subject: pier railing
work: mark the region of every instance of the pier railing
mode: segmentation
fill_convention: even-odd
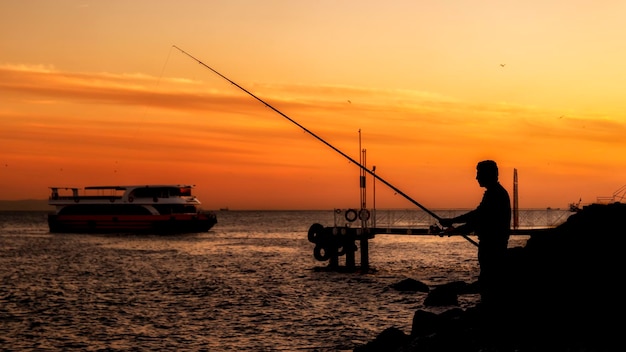
[[[427,229],[434,225],[438,225],[438,221],[426,212],[414,209],[369,209],[365,210],[349,209],[334,209],[334,227],[363,227],[389,229],[403,228],[410,229]],[[522,209],[518,211],[518,229],[534,229],[553,228],[565,222],[569,216],[575,214],[568,209],[550,208],[544,209]],[[471,209],[446,209],[434,211],[443,218],[455,217],[468,211]],[[512,219],[511,228],[514,229]]]
[[[310,226],[308,233],[308,240],[315,244],[314,257],[320,261],[329,261],[329,269],[339,269],[339,256],[345,256],[346,263],[344,268],[348,270],[356,270],[355,254],[358,249],[356,243],[360,244],[361,260],[361,270],[369,270],[369,247],[368,240],[372,239],[377,235],[429,235],[450,236],[457,235],[462,236],[474,245],[479,244],[466,234],[450,232],[440,227],[436,218],[426,212],[413,209],[391,209],[387,210],[373,209],[334,209],[334,223],[331,227],[316,223]],[[512,220],[512,235],[527,235],[540,234],[565,222],[569,216],[575,214],[570,209],[566,210],[547,208],[545,209],[526,209],[517,211],[517,221]],[[458,216],[470,210],[464,209],[455,209],[451,210],[441,210],[435,213],[442,218],[448,218]],[[518,224],[514,229],[513,222]]]

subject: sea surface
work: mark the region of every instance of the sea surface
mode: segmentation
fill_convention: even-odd
[[[218,223],[210,232],[172,236],[117,234],[51,234],[48,230],[45,212],[0,212],[0,351],[15,351],[349,351],[373,339],[383,330],[393,326],[410,333],[413,314],[418,308],[438,312],[455,307],[423,307],[426,293],[400,292],[389,286],[408,278],[419,280],[432,287],[454,281],[474,282],[478,273],[476,247],[461,237],[441,237],[434,235],[378,235],[369,241],[370,272],[331,272],[324,270],[328,263],[315,260],[313,253],[314,245],[307,240],[308,229],[314,222],[326,226],[347,225],[342,213],[333,211],[231,211],[217,211]],[[377,226],[417,227],[437,224],[434,220],[419,211],[377,211]],[[520,224],[530,227],[555,226],[567,219],[568,211],[544,209],[520,212]],[[478,295],[461,295],[459,299],[461,309],[478,303]],[[524,246],[527,236],[513,236],[508,246]],[[443,217],[459,214],[459,210],[437,212]],[[340,256],[340,265],[345,264],[345,258]],[[360,263],[360,250],[355,260]]]

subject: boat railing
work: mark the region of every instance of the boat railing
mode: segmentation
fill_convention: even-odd
[[[70,196],[63,196],[57,195],[59,196],[52,196],[48,199],[53,200],[78,200],[76,199],[85,200],[108,200],[110,201],[121,200],[122,196],[99,195],[92,195]]]

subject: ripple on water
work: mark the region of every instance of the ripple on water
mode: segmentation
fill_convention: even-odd
[[[196,236],[171,237],[149,236],[105,236],[2,233],[0,252],[0,343],[24,350],[40,349],[121,350],[240,350],[269,351],[311,347],[321,351],[351,350],[357,345],[371,340],[385,328],[395,326],[409,333],[414,310],[423,308],[424,293],[406,293],[389,289],[390,285],[409,277],[434,285],[457,280],[472,281],[478,272],[474,249],[463,240],[399,236],[379,236],[370,243],[370,263],[376,270],[370,274],[336,273],[312,270],[323,265],[312,257],[313,245],[307,241],[305,232],[213,232]],[[462,306],[474,304],[477,297],[465,296],[460,298]]]

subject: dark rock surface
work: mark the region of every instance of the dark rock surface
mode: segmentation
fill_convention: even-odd
[[[621,336],[624,325],[624,315],[622,283],[624,276],[624,255],[626,239],[626,204],[589,204],[555,229],[530,237],[525,246],[509,249],[509,274],[507,296],[494,312],[479,306],[466,309],[454,308],[438,315],[418,309],[413,318],[412,331],[408,335],[394,328],[388,328],[368,344],[354,348],[355,352],[385,351],[408,352],[451,351],[616,351],[624,348]],[[456,295],[471,292],[474,284],[452,283],[430,291],[427,299],[431,305],[454,305]]]
[[[399,291],[420,292],[424,292],[428,293],[430,289],[428,285],[420,281],[411,278],[407,278],[390,286],[392,288]]]

